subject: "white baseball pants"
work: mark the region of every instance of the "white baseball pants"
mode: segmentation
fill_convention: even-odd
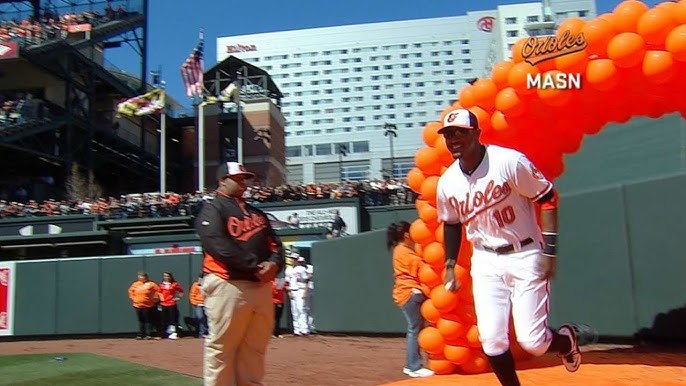
[[[533,355],[539,356],[546,352],[552,340],[552,333],[547,325],[549,306],[549,281],[546,277],[544,259],[549,259],[541,254],[538,245],[532,244],[522,248],[522,250],[508,254],[498,254],[475,247],[473,251],[471,272],[478,330],[484,353],[490,356],[495,356],[505,353],[509,348],[509,323],[511,310],[517,340],[522,348]]]

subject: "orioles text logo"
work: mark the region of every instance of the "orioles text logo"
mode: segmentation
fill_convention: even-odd
[[[484,32],[488,32],[488,33],[492,32],[495,19],[494,17],[490,16],[486,16],[479,19],[476,24],[478,29]]]

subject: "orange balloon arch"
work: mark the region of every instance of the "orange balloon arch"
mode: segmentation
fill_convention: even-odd
[[[578,151],[584,135],[597,134],[606,123],[625,123],[633,116],[657,117],[678,111],[686,119],[686,99],[681,94],[686,87],[686,0],[660,3],[652,9],[640,1],[630,0],[621,3],[612,11],[589,21],[574,17],[561,23],[554,37],[523,38],[513,46],[513,60],[494,64],[490,78],[480,79],[460,91],[458,101],[444,110],[439,121],[429,123],[422,129],[424,146],[415,154],[415,167],[407,174],[408,186],[420,195],[416,203],[419,218],[413,222],[410,232],[424,265],[419,274],[423,289],[428,298],[421,308],[422,315],[430,324],[419,333],[419,344],[429,356],[428,365],[438,374],[484,372],[488,366],[479,342],[469,273],[472,245],[463,239],[455,271],[463,286],[455,293],[446,292],[442,284],[445,256],[442,227],[437,218],[435,199],[438,178],[454,160],[438,132],[445,113],[457,107],[468,108],[479,118],[482,142],[513,148],[523,152],[552,181],[564,172],[563,155]],[[512,333],[512,349],[517,359],[528,356],[516,343],[516,339]]]

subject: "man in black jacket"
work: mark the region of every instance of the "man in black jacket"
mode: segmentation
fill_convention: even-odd
[[[210,333],[205,343],[204,362],[204,386],[227,385],[261,385],[265,372],[265,353],[273,330],[274,312],[271,296],[271,282],[283,268],[284,261],[282,244],[270,225],[268,218],[262,211],[246,203],[242,198],[246,185],[246,180],[255,176],[243,166],[236,162],[227,162],[220,165],[217,172],[218,186],[215,199],[205,204],[196,222],[196,226],[204,252],[203,272],[206,276],[203,281],[202,289]]]

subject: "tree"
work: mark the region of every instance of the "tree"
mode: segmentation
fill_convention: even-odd
[[[103,194],[103,190],[95,178],[93,171],[89,171],[87,179],[77,162],[73,162],[69,174],[65,183],[65,187],[67,198],[71,200],[96,199],[101,198]]]

